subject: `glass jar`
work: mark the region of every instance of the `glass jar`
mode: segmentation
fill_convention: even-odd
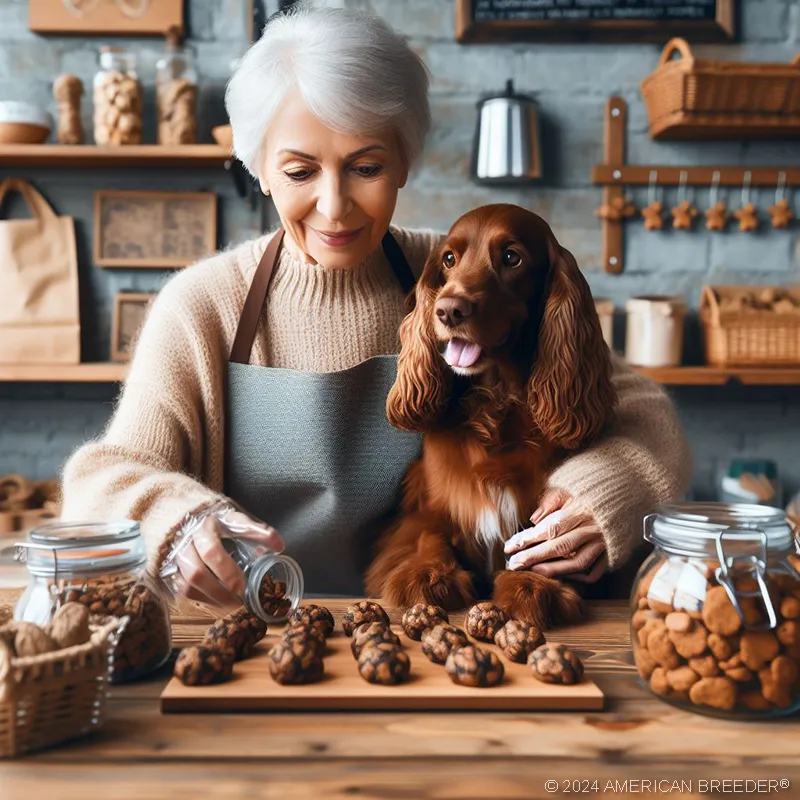
[[[142,133],[142,88],[137,73],[135,54],[122,47],[101,47],[98,56],[99,68],[94,77],[93,88],[93,126],[95,143],[99,145],[124,145],[141,143]]]
[[[16,557],[27,564],[29,584],[15,607],[15,619],[43,625],[48,623],[57,609],[65,602],[79,602],[88,607],[92,615],[129,618],[114,652],[112,681],[119,682],[141,677],[160,667],[170,657],[171,637],[168,605],[153,579],[147,574],[145,543],[137,521],[123,520],[104,523],[57,523],[35,528],[29,533],[27,541],[17,544]]]
[[[276,553],[266,545],[262,535],[237,520],[233,515],[243,510],[226,500],[186,519],[162,564],[159,575],[174,613],[185,614],[200,611],[218,617],[245,606],[249,612],[256,615],[269,624],[283,622],[301,603],[304,590],[304,577],[299,564],[289,556]],[[214,519],[217,532],[224,548],[244,574],[245,584],[241,596],[231,594],[229,603],[188,598],[188,586],[180,567],[184,551],[194,548],[193,535],[210,518]]]
[[[156,62],[157,141],[163,145],[179,145],[195,143],[197,139],[196,102],[198,77],[194,52],[189,46],[181,46],[178,32],[172,29],[167,37],[167,52]]]
[[[784,513],[774,508],[744,504],[704,503],[680,503],[663,507],[644,519],[644,537],[656,547],[638,572],[632,592],[631,637],[635,662],[641,678],[658,697],[692,711],[739,719],[788,715],[800,709],[800,561],[794,536]]]

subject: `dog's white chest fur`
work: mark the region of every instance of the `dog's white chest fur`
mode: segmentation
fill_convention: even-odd
[[[513,492],[509,488],[489,487],[490,498],[479,514],[475,527],[475,531],[478,538],[486,547],[488,552],[492,552],[497,543],[505,541],[518,530],[520,521],[518,504]]]

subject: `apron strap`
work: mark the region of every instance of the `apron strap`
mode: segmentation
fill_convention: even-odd
[[[248,364],[256,333],[266,299],[269,286],[285,231],[282,227],[275,232],[258,264],[246,298],[230,354],[230,363]],[[382,240],[382,248],[389,263],[403,290],[407,294],[414,287],[416,280],[403,252],[393,235],[388,230]]]

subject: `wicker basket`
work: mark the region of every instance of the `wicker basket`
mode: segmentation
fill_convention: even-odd
[[[54,652],[32,657],[13,658],[7,675],[0,678],[0,758],[15,757],[51,746],[86,734],[101,727],[104,721],[106,691],[111,665],[111,654],[126,619],[104,619],[93,626],[90,642]]]
[[[707,363],[714,366],[773,367],[788,367],[800,365],[800,306],[800,289],[784,289],[776,290],[772,287],[742,286],[705,286],[701,294],[700,316],[703,324],[706,356]],[[796,307],[793,312],[779,313],[774,310],[758,308],[726,308],[726,299],[747,293],[758,295],[771,289],[792,298]]]
[[[800,136],[800,54],[789,64],[748,63],[695,59],[687,42],[681,38],[674,38],[664,47],[657,69],[642,81],[641,89],[647,108],[650,126],[650,136],[655,139],[674,139],[780,137]],[[676,51],[683,58],[669,60]]]

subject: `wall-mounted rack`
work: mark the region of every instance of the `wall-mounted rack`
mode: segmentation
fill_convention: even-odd
[[[800,167],[679,166],[669,165],[630,165],[625,163],[627,104],[621,97],[611,97],[606,104],[604,127],[604,163],[592,167],[592,182],[603,186],[603,206],[612,206],[621,202],[624,195],[624,186],[649,186],[655,172],[658,187],[686,185],[711,187],[717,173],[717,186],[743,187],[744,185],[776,188],[782,180],[787,188],[800,185]],[[624,219],[603,218],[601,222],[603,235],[602,244],[602,261],[604,270],[611,273],[619,273],[623,271]]]

